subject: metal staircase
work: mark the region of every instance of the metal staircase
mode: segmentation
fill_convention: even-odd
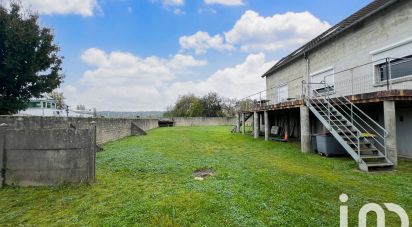
[[[388,132],[381,126],[344,96],[337,96],[333,92],[333,87],[329,86],[324,83],[304,83],[302,87],[303,91],[305,104],[311,111],[344,148],[348,153],[358,164],[360,170],[367,171],[382,169],[392,169],[394,165],[387,157],[387,148],[386,139]]]

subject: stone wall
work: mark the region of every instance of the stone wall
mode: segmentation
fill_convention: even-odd
[[[236,118],[224,117],[209,117],[211,118],[205,117],[195,117],[193,118],[175,118],[171,119],[175,122],[175,126],[216,126],[235,125],[236,123]]]

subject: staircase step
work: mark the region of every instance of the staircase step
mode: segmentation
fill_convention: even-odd
[[[348,144],[351,145],[357,146],[358,144],[358,142],[356,141],[347,141]],[[372,143],[365,141],[361,141],[363,142],[359,142],[359,145],[369,145]]]
[[[377,152],[379,151],[375,148],[362,148],[361,147],[360,152]]]
[[[323,113],[325,115],[329,115],[329,111],[328,113],[327,109],[318,109],[315,108],[318,112]],[[330,110],[331,115],[337,114],[337,111],[335,110]]]
[[[369,167],[386,167],[393,166],[393,165],[392,163],[388,163],[384,162],[386,163],[367,163],[365,164]]]
[[[332,120],[330,121],[337,122],[347,122],[347,121],[343,119],[341,120]],[[332,116],[331,117],[332,119]]]
[[[342,139],[348,142],[349,141],[354,141],[354,139],[357,143],[357,137],[353,136],[342,136]]]
[[[361,155],[360,157],[363,159],[380,159],[385,158],[385,156],[379,155]]]
[[[335,115],[331,115],[330,117],[331,119],[336,118],[334,119],[340,120],[342,117],[338,115],[338,116]],[[326,119],[330,118],[329,117],[328,115],[322,114],[321,115],[322,117]]]
[[[354,129],[349,130],[347,129],[337,128],[339,129],[335,129],[339,132],[346,133],[352,133],[350,132],[355,133],[356,133],[356,130]]]
[[[348,128],[353,126],[347,124],[341,123],[334,123],[330,125],[332,126],[340,128],[343,127],[347,127]]]

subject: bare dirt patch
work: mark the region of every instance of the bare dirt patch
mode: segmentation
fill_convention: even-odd
[[[211,168],[200,168],[202,169],[198,169],[194,171],[193,170],[193,175],[195,178],[195,180],[205,180],[203,179],[210,176],[214,176],[215,175],[215,171]]]

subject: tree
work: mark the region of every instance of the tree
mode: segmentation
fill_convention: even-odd
[[[230,117],[234,116],[235,112],[235,108],[236,100],[232,99],[226,99],[221,97],[216,93],[212,92],[200,98],[192,94],[180,96],[174,106],[168,108],[168,111],[163,115],[166,117],[221,117],[225,116]]]
[[[223,116],[222,109],[222,99],[217,93],[211,92],[210,93],[206,95],[201,98],[201,102],[202,102],[205,108],[205,110],[203,116],[208,117],[219,117]]]
[[[227,117],[231,117],[235,116],[237,111],[236,112],[236,107],[238,103],[238,100],[236,99],[224,98],[222,101],[222,111],[223,115]]]
[[[192,94],[188,94],[179,97],[174,106],[169,108],[169,109],[165,114],[166,117],[192,117],[192,115],[201,115],[203,112],[202,106],[198,105],[201,104],[198,102],[200,102],[199,98]]]
[[[50,93],[50,98],[54,100],[56,103],[58,109],[65,109],[66,107],[66,103],[65,105],[64,98],[65,100],[63,93],[61,92],[54,91]]]
[[[54,36],[49,28],[41,28],[38,21],[39,19],[38,15],[30,12],[23,12],[18,4],[12,2],[10,10],[0,4],[0,115],[17,113],[20,110],[27,108],[29,99],[33,97],[39,97],[44,93],[50,93],[61,84],[63,77],[60,72],[61,72],[62,57],[58,56],[59,47],[53,43]]]

